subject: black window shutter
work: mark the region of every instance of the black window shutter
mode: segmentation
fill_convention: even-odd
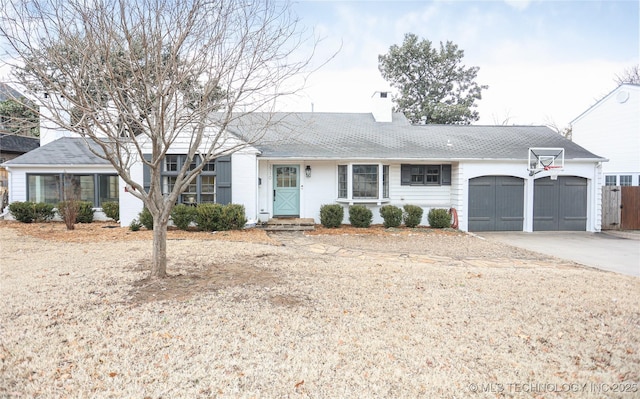
[[[402,164],[401,167],[401,185],[410,185],[411,183],[411,165],[407,164]]]
[[[451,176],[452,170],[451,165],[442,165],[442,175],[441,184],[444,185],[451,185]]]

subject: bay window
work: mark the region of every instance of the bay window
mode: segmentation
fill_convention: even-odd
[[[372,201],[377,202],[389,198],[389,166],[378,164],[351,164],[347,165],[338,165],[338,199],[360,202],[367,202]]]

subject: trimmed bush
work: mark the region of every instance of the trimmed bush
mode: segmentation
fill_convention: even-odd
[[[220,222],[220,230],[238,230],[243,229],[247,221],[245,214],[245,209],[243,205],[237,204],[228,204],[223,206],[222,216],[222,220]]]
[[[321,223],[324,227],[329,228],[336,228],[340,226],[344,217],[344,209],[342,205],[338,204],[327,204],[321,206],[320,211],[320,215]]]
[[[428,216],[429,225],[433,228],[447,228],[451,226],[451,216],[446,209],[433,208],[429,211]]]
[[[107,202],[103,202],[102,205],[102,209],[106,217],[113,219],[114,221],[118,221],[119,219],[119,202],[111,201]]]
[[[245,214],[245,209],[243,205],[235,204],[229,204],[225,205],[217,204],[201,204],[196,207],[196,212],[195,221],[199,229],[205,231],[213,231],[238,230],[243,228],[247,221]]]
[[[13,217],[17,220],[23,223],[40,222],[45,222],[51,220],[55,216],[54,205],[43,203],[36,203],[29,201],[23,202],[14,202],[9,205],[9,209]]]
[[[404,208],[403,220],[406,227],[413,228],[417,227],[421,222],[423,214],[423,210],[421,207],[413,205],[405,205]]]
[[[195,222],[197,226],[200,230],[207,231],[218,231],[218,224],[222,214],[222,204],[203,203],[205,204],[199,204],[196,208]]]
[[[138,220],[139,218],[139,223],[147,229],[149,230],[153,230],[153,217],[148,209],[145,207],[139,215]]]
[[[174,225],[181,230],[187,230],[190,224],[195,220],[196,208],[192,206],[188,206],[184,204],[177,204],[173,209],[171,213],[171,217]]]
[[[373,217],[372,211],[363,205],[354,205],[349,207],[349,220],[352,226],[362,228],[368,228],[371,224]]]
[[[94,211],[92,202],[84,201],[79,201],[78,204],[79,205],[78,209],[78,213],[76,221],[78,223],[92,223],[94,219]]]
[[[380,208],[379,212],[381,216],[384,220],[383,224],[385,228],[392,228],[399,227],[402,222],[402,218],[403,214],[402,209],[392,205],[385,205]]]

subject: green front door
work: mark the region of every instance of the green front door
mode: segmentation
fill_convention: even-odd
[[[300,188],[299,165],[276,165],[273,170],[274,182],[273,199],[274,203],[273,212],[274,216],[299,216],[300,210]]]

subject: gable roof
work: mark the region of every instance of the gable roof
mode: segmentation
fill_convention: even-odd
[[[0,101],[5,101],[9,99],[17,99],[23,97],[24,97],[23,94],[18,91],[14,89],[6,83],[0,82]]]
[[[627,89],[640,91],[640,84],[630,83],[622,83],[617,87],[597,101],[592,105],[575,118],[569,122],[572,125],[577,121],[583,117],[594,109],[598,107],[605,101],[612,97],[614,93],[618,92],[624,89]],[[637,109],[632,111],[637,113]]]
[[[0,134],[0,152],[7,153],[19,153],[21,154],[26,153],[39,147],[39,138],[12,134]]]
[[[279,123],[268,129],[260,141],[254,145],[261,151],[261,157],[285,158],[350,159],[409,159],[456,160],[469,159],[526,160],[529,147],[565,147],[565,159],[604,159],[571,142],[546,126],[492,126],[470,125],[413,125],[400,113],[393,114],[393,120],[389,123],[379,123],[368,113],[283,113],[275,115],[272,119]],[[242,138],[242,132],[236,127],[236,133]]]
[[[99,153],[103,152],[97,144],[90,141],[86,141],[81,138],[63,137],[18,157],[5,163],[5,165],[13,166],[18,165],[110,165],[110,162],[99,157],[89,150],[89,146]]]

